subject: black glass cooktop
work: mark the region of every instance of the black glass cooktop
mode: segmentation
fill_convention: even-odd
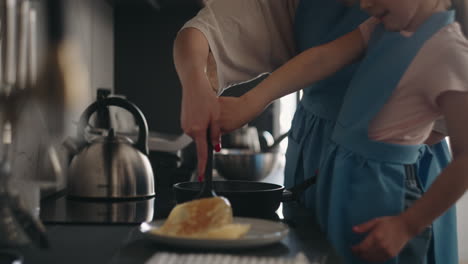
[[[47,224],[137,224],[144,222],[159,219],[163,219],[167,217],[172,209],[176,204],[172,186],[175,182],[186,181],[190,179],[182,169],[172,168],[167,165],[156,167],[157,175],[156,196],[152,198],[137,200],[124,200],[120,201],[98,200],[85,200],[69,199],[64,190],[41,200],[40,217],[43,222]],[[281,206],[273,215],[257,215],[249,217],[261,218],[273,220],[281,220],[283,217]],[[276,183],[282,181],[282,174],[276,173],[264,181]],[[282,168],[278,170],[282,172]]]
[[[137,224],[149,221],[166,218],[176,203],[170,194],[162,195],[147,199],[120,201],[92,200],[84,200],[70,199],[63,193],[58,193],[52,197],[48,197],[41,202],[40,217],[43,222],[47,224]],[[276,212],[274,215],[264,216],[255,216],[262,218],[276,220],[281,219]]]
[[[134,200],[93,200],[69,199],[64,192],[58,194],[53,197],[48,197],[41,202],[40,215],[41,220],[45,223],[99,223],[132,224],[136,224],[157,219],[161,219],[167,217],[171,209],[175,206],[175,202],[169,197],[158,196],[150,198]]]

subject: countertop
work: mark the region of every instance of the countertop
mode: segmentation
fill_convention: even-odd
[[[22,255],[24,260],[23,264],[51,264],[55,263],[74,264],[92,263],[126,264],[142,264],[148,261],[156,252],[189,253],[206,253],[206,250],[192,250],[172,247],[158,243],[147,238],[138,230],[141,222],[165,218],[174,205],[173,198],[166,192],[160,192],[161,195],[150,200],[131,203],[109,203],[105,204],[91,203],[87,204],[65,199],[63,195],[56,195],[43,200],[41,204],[41,218],[45,224],[50,245],[49,249],[40,249],[31,245],[15,250]],[[289,233],[281,242],[267,246],[248,249],[225,250],[211,251],[215,253],[224,253],[239,255],[294,258],[298,253],[302,253],[312,262],[335,264],[342,263],[333,251],[315,221],[312,212],[296,202],[283,202],[272,221],[281,221],[289,226]],[[282,181],[282,166],[264,180],[268,182],[278,183]]]
[[[144,237],[139,231],[139,224],[83,224],[65,223],[63,224],[46,224],[47,232],[50,243],[50,249],[39,249],[31,245],[17,250],[24,257],[24,264],[59,263],[75,264],[94,263],[133,264],[144,263],[154,254],[158,252],[196,253],[201,251],[176,248],[157,243]],[[283,222],[289,225],[290,230],[286,238],[279,243],[259,248],[247,249],[240,249],[225,251],[212,251],[218,253],[227,253],[237,255],[280,257],[290,258],[301,252],[308,258],[310,262],[315,261],[322,263],[341,263],[332,251],[324,236],[318,228],[310,211],[293,202],[283,203]]]

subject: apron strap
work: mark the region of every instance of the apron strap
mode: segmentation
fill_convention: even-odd
[[[378,26],[373,35],[367,53],[353,79],[344,100],[334,133],[333,139],[344,146],[373,159],[379,158],[384,161],[408,164],[415,163],[419,157],[421,145],[405,146],[374,141],[368,138],[368,131],[370,123],[390,97],[408,68],[427,40],[442,28],[449,24],[453,23],[455,15],[454,11],[447,11],[434,14],[410,37],[406,37],[398,32],[387,32],[382,25]]]

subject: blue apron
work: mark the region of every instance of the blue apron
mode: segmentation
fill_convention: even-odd
[[[437,219],[433,224],[433,234],[434,238],[431,242],[431,248],[430,257],[428,262],[429,264],[438,263],[458,263],[458,254],[457,231],[457,225],[456,206],[453,206],[444,214]],[[421,177],[421,181],[424,189],[427,190],[441,172],[451,161],[451,154],[447,143],[444,139],[442,142],[430,147],[426,146],[417,167],[418,175],[427,177]]]
[[[351,78],[357,65],[351,65],[333,76],[304,89],[304,94],[294,117],[289,135],[285,171],[285,187],[291,187],[314,175],[319,166],[321,156],[326,143],[329,139],[338,113],[341,105],[342,99]],[[301,0],[297,9],[294,28],[295,38],[298,53],[315,46],[329,42],[355,29],[369,16],[361,11],[358,6],[348,7],[334,0]],[[314,187],[310,187],[304,194],[302,198],[307,208],[312,208],[315,194]]]
[[[346,95],[329,144],[324,154],[319,173],[327,177],[318,177],[316,208],[318,221],[330,241],[339,254],[343,256],[347,263],[367,263],[352,255],[351,247],[358,244],[366,236],[354,233],[351,227],[381,216],[398,215],[404,210],[405,180],[406,175],[405,166],[411,164],[424,166],[420,160],[427,155],[428,147],[424,145],[400,145],[374,141],[368,139],[368,129],[370,121],[374,118],[388,99],[425,41],[431,38],[434,33],[454,21],[454,12],[450,11],[436,14],[426,21],[414,35],[408,38],[397,32],[386,32],[381,25],[375,31],[369,44],[366,56],[362,61],[351,82]],[[437,263],[458,263],[452,250],[447,251],[436,249]],[[441,228],[448,230],[454,227],[433,224],[434,229]],[[397,257],[385,263],[401,263]],[[444,246],[436,242],[439,238],[435,237],[435,248]],[[443,230],[434,230],[435,234],[442,234]],[[429,167],[435,167],[436,162],[431,161]],[[432,172],[425,171],[430,177],[434,177]],[[452,241],[453,237],[445,237]]]

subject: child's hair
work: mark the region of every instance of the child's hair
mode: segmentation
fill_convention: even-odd
[[[451,0],[452,2],[452,8],[456,10],[456,19],[460,24],[462,29],[466,36],[467,34],[468,36],[468,7],[467,0]]]

